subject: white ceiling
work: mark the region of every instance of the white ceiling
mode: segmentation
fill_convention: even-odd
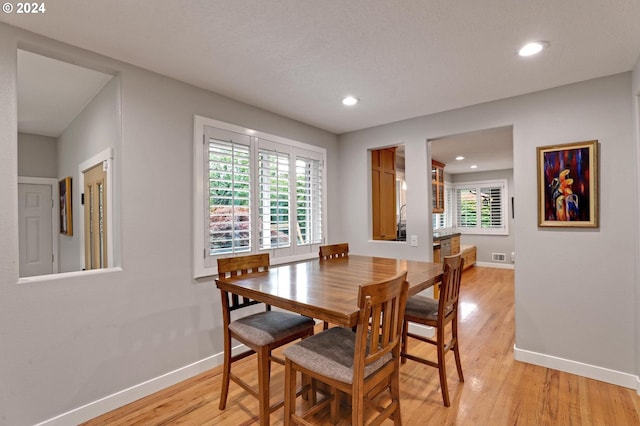
[[[513,153],[512,126],[506,126],[444,137],[431,140],[431,152],[432,158],[446,165],[445,172],[449,174],[471,173],[483,171],[513,169]],[[456,160],[456,156],[464,156],[464,160]],[[476,169],[470,169],[471,165],[477,165]]]
[[[20,132],[56,137],[60,136],[63,131],[113,76],[60,61],[22,50],[18,50],[17,60],[18,72],[18,128]]]
[[[339,134],[381,124],[632,70],[640,52],[640,0],[562,0],[481,0],[458,2],[442,0],[400,0],[396,1],[342,0],[303,1],[297,0],[210,0],[174,1],[144,0],[121,2],[105,0],[58,0],[46,3],[46,13],[39,15],[0,14],[0,21],[151,70]],[[539,57],[524,59],[515,54],[520,45],[531,40],[548,40],[552,46]],[[361,98],[361,104],[347,109],[339,100],[348,93]]]

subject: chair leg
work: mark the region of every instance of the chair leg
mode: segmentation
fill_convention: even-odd
[[[330,420],[332,425],[336,425],[339,413],[340,405],[340,392],[336,387],[331,387],[330,390],[332,399],[331,403],[330,412]]]
[[[437,351],[438,365],[441,388],[444,404],[448,408],[450,405],[446,372],[445,352],[444,348],[445,344],[444,339],[444,327],[437,327]]]
[[[404,320],[403,323],[402,335],[401,344],[401,363],[404,364],[407,362],[407,359],[403,354],[407,353],[408,327],[409,325],[408,321]]]
[[[258,393],[259,401],[260,423],[261,426],[268,426],[270,422],[270,399],[269,390],[270,382],[269,378],[270,372],[270,364],[269,351],[267,347],[262,347],[257,351],[258,357]]]
[[[457,331],[458,326],[457,321],[457,317],[453,319],[452,326],[452,337],[455,343],[453,347],[454,354],[459,378],[460,382],[464,382],[464,378],[461,365],[459,346],[459,343]]]
[[[396,401],[397,405],[395,411],[393,414],[394,426],[402,426],[400,403],[400,397],[399,374],[399,368],[397,368],[392,376],[390,390],[392,403]]]
[[[284,415],[284,426],[291,426],[291,416],[295,413],[296,401],[296,372],[293,368],[291,361],[287,359],[285,362],[285,392]]]
[[[356,395],[359,393],[354,390],[351,395],[352,403],[352,425],[364,425],[364,394]]]
[[[221,392],[219,404],[219,410],[225,410],[226,406],[230,381],[231,357],[231,340],[230,336],[226,335],[224,337],[224,359],[223,374]]]

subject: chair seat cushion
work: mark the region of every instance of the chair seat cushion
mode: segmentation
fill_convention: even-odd
[[[437,321],[438,308],[439,304],[438,301],[432,298],[420,296],[411,296],[407,301],[405,311],[405,316],[407,320],[418,319],[416,320],[433,322]],[[452,310],[450,307],[447,313]]]
[[[315,322],[310,318],[296,314],[277,311],[266,311],[243,317],[229,323],[229,329],[238,336],[246,340],[262,346],[267,345],[284,338],[289,335],[295,334],[306,329],[314,326]]]
[[[307,338],[285,349],[283,353],[289,359],[303,367],[327,377],[349,384],[353,383],[353,368],[356,333],[349,329],[338,327],[334,327]],[[364,377],[367,377],[385,365],[393,356],[389,353],[365,367]]]

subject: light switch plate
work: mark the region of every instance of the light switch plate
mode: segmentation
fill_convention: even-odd
[[[410,245],[413,247],[417,247],[418,245],[418,239],[417,235],[411,235],[410,240]]]

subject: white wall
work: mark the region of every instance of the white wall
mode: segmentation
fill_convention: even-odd
[[[514,219],[512,214],[511,197],[514,197],[513,169],[457,174],[451,176],[451,182],[456,183],[472,182],[505,179],[507,180],[507,212],[505,213],[509,233],[506,235],[495,235],[461,234],[461,244],[468,245],[475,245],[477,249],[477,261],[484,263],[493,263],[492,257],[492,253],[502,253],[506,254],[506,261],[497,265],[511,265],[511,253],[515,251],[514,224]]]
[[[97,410],[115,408],[108,404],[129,402],[132,393],[111,395],[180,368],[211,359],[222,352],[220,298],[212,279],[192,280],[192,171],[193,115],[198,114],[327,148],[329,223],[329,239],[336,240],[340,234],[338,203],[337,137],[332,134],[239,102],[121,63],[44,38],[0,23],[0,144],[3,153],[0,157],[0,196],[4,203],[0,217],[0,311],[0,424],[15,426],[34,424],[74,410],[56,424],[76,424]],[[120,178],[121,205],[117,214],[121,221],[122,269],[107,272],[60,274],[51,280],[18,283],[16,53],[17,46],[119,73],[122,99]],[[143,384],[142,391],[149,390],[149,384]]]
[[[18,175],[25,177],[37,177],[58,178],[56,157],[57,153],[57,142],[56,138],[28,133],[19,133],[18,138]]]
[[[633,114],[635,125],[635,134],[636,164],[640,164],[640,57],[633,71],[633,79],[632,100],[634,108]],[[636,326],[636,374],[640,377],[640,262],[636,262],[636,288],[637,288],[635,300],[636,314],[635,322]],[[636,206],[635,217],[640,217],[640,167],[636,169],[638,196]],[[640,224],[636,221],[636,253],[640,253]],[[640,394],[640,378],[635,386]]]
[[[634,303],[637,281],[635,265],[638,261],[635,205],[638,194],[638,182],[628,176],[635,176],[634,133],[631,98],[631,72],[452,111],[426,116],[346,134],[340,136],[340,167],[344,186],[341,195],[344,239],[349,241],[353,252],[427,259],[431,238],[426,140],[448,135],[501,126],[513,125],[515,217],[514,229],[517,258],[515,274],[516,338],[517,352],[530,354],[541,363],[560,359],[555,368],[571,369],[586,363],[586,376],[612,370],[613,381],[634,387],[635,367],[636,308]],[[536,169],[536,147],[593,139],[600,141],[600,225],[598,229],[543,229],[537,227]],[[403,243],[381,243],[369,241],[369,201],[367,148],[405,142],[407,151],[407,233],[419,235],[420,247],[414,249]]]

